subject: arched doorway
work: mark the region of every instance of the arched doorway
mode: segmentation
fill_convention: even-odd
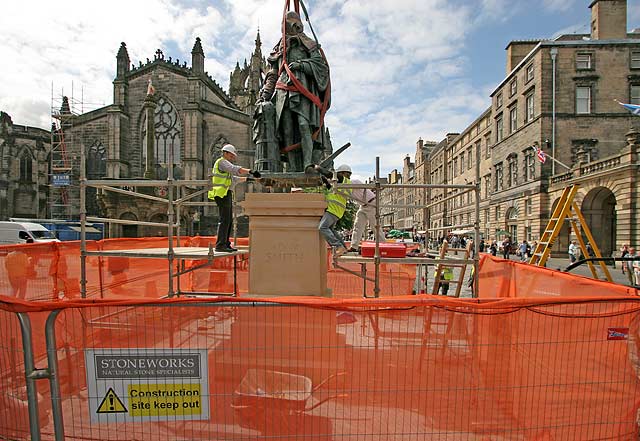
[[[138,237],[138,225],[132,225],[122,224],[121,227],[121,237],[131,237],[133,238]],[[124,212],[120,217],[120,219],[125,220],[137,221],[138,219],[136,215],[130,212]]]
[[[161,226],[146,226],[146,237],[167,237],[167,227]],[[149,218],[149,222],[160,223],[164,224],[168,222],[168,217],[166,213],[156,213]]]
[[[583,200],[581,209],[586,221],[603,256],[610,256],[616,250],[616,211],[615,213],[616,200],[615,196],[611,190],[605,187],[596,187],[588,192]]]
[[[557,237],[552,248],[552,256],[556,257],[561,256],[566,257],[569,244],[570,240],[570,224],[568,220],[565,220]],[[549,213],[549,218],[551,218],[552,214],[555,210],[561,198],[557,198],[554,202]],[[548,218],[542,226],[543,230],[547,228],[549,219]]]

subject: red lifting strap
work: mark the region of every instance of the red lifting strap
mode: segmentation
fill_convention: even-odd
[[[286,34],[286,15],[290,8],[290,0],[285,0],[285,5],[283,13],[282,26],[282,47],[283,61],[279,69],[278,77],[284,68],[293,84],[288,85],[278,81],[275,87],[281,90],[294,91],[300,93],[310,100],[320,111],[320,122],[319,127],[312,135],[312,139],[316,140],[324,123],[324,117],[329,106],[329,99],[331,91],[331,87],[330,78],[326,89],[323,101],[317,96],[310,92],[297,78],[290,69],[287,61]],[[288,152],[300,147],[300,142],[280,149],[282,153]],[[295,12],[300,15],[299,0],[293,0]],[[328,64],[324,51],[320,47],[320,52],[324,60]]]

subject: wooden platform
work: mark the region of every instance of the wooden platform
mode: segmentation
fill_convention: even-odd
[[[233,256],[245,255],[249,253],[248,248],[244,247],[235,252],[228,253],[219,251],[205,247],[173,247],[173,258],[185,260],[199,260],[212,259]],[[169,256],[169,248],[149,248],[145,249],[131,249],[115,250],[93,251],[87,251],[86,255],[93,255],[109,257],[125,257],[148,258],[156,258],[167,259]]]

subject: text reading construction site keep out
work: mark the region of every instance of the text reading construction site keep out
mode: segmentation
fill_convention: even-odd
[[[207,351],[203,349],[145,349],[87,349],[85,353],[89,399],[89,408],[92,423],[102,423],[177,419],[188,420],[209,419]]]

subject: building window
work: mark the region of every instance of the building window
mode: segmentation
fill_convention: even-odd
[[[524,177],[525,181],[530,181],[535,179],[535,153],[533,148],[530,148],[525,151],[524,156]]]
[[[532,92],[526,96],[526,122],[528,122],[532,121],[535,115],[534,93]]]
[[[502,106],[503,102],[503,97],[502,93],[498,93],[500,94],[496,95],[496,108],[498,108]]]
[[[640,105],[640,85],[631,85],[630,88],[630,97],[629,101],[631,104]]]
[[[504,164],[500,163],[495,165],[495,174],[494,189],[497,193],[497,191],[501,191],[503,188],[503,165]]]
[[[589,53],[579,53],[577,54],[576,55],[576,70],[588,70],[592,69],[592,55]]]
[[[485,139],[485,158],[487,158],[487,159],[491,157],[491,152],[490,139],[488,135]]]
[[[159,97],[154,115],[155,141],[155,164],[162,165],[167,165],[171,159],[171,153],[173,153],[173,164],[180,164],[181,158],[181,125],[179,116],[174,106],[164,97]],[[146,114],[141,124],[142,130],[142,151],[143,165],[146,158]]]
[[[485,198],[488,198],[490,194],[491,175],[489,174],[484,177],[484,190]]]
[[[501,115],[496,118],[496,143],[498,143],[502,141],[503,137],[503,119],[502,115]]]
[[[534,64],[532,63],[528,65],[526,69],[526,82],[528,82],[534,79]]]
[[[514,154],[508,158],[508,170],[507,183],[508,187],[516,186],[518,184],[517,175],[517,156]]]
[[[20,169],[19,172],[19,180],[25,182],[31,182],[33,179],[32,171],[32,167],[33,163],[32,158],[28,151],[25,150],[20,157],[19,164]]]
[[[472,159],[472,149],[471,147],[467,149],[467,169],[471,169],[472,167],[473,160]]]
[[[525,199],[525,204],[524,202],[525,210],[525,214],[526,216],[530,216],[532,213],[532,203],[531,199]]]
[[[632,51],[630,57],[630,68],[633,69],[640,69],[640,51]]]
[[[525,227],[525,236],[526,240],[530,242],[533,241],[532,233],[532,229],[530,226],[526,226],[528,227]]]
[[[576,114],[591,114],[591,86],[577,86],[576,89]]]
[[[458,161],[457,157],[455,157],[453,163],[453,177],[456,177],[457,175],[458,165]]]
[[[463,151],[460,155],[460,175],[462,175],[464,174],[465,166],[465,155]]]
[[[495,221],[499,221],[500,219],[501,213],[500,206],[496,206],[495,209]]]
[[[509,112],[510,116],[509,125],[509,134],[514,133],[517,129],[517,107],[515,106],[511,108]]]
[[[484,212],[484,219],[485,227],[487,227],[490,221],[489,216],[489,209],[486,209]]]
[[[511,82],[509,86],[509,90],[510,92],[509,96],[511,97],[515,95],[517,92],[517,78],[514,78]]]

